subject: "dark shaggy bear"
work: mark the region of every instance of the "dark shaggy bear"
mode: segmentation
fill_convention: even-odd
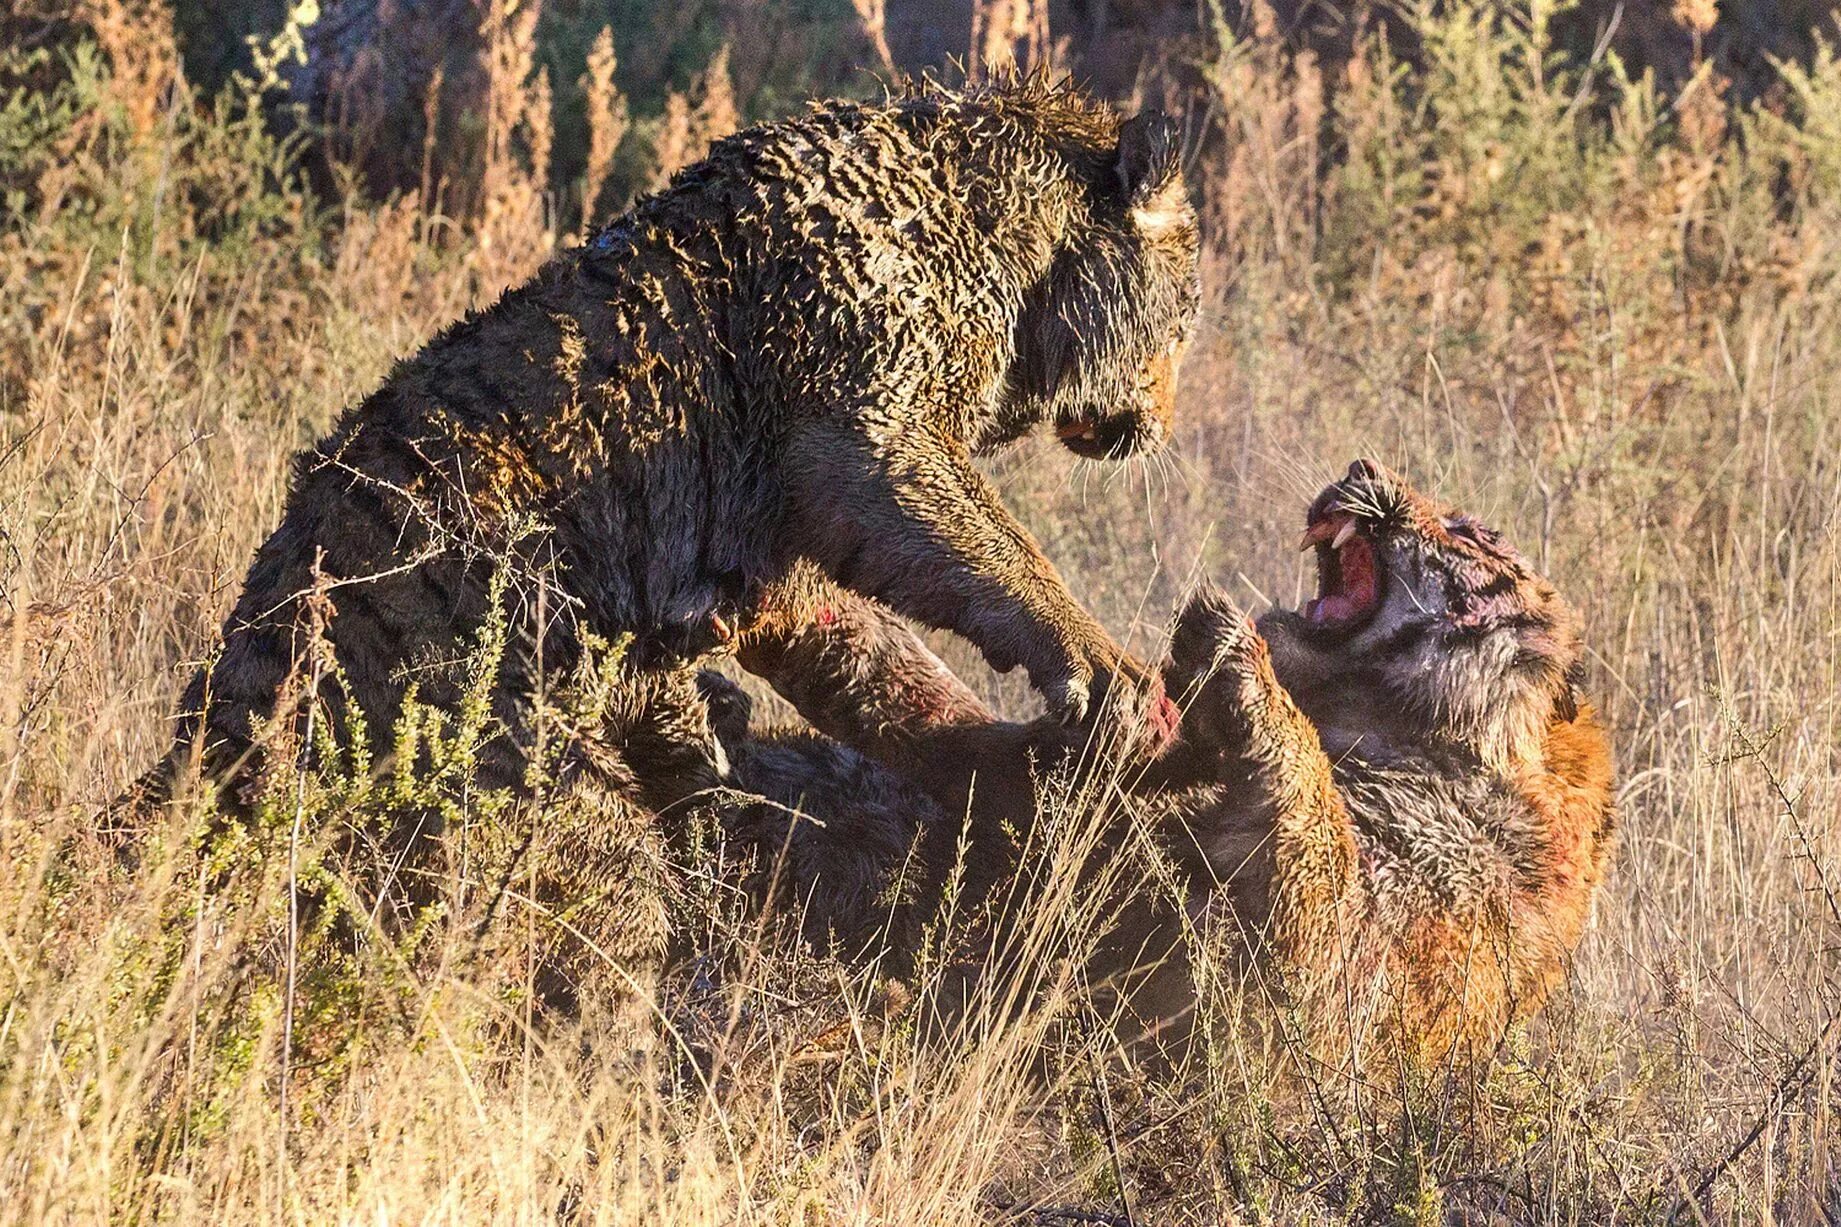
[[[1159,446],[1169,434],[1175,373],[1197,313],[1197,242],[1172,123],[1152,113],[1126,121],[1076,93],[1032,80],[960,93],[922,92],[880,105],[834,104],[729,137],[650,198],[409,358],[298,462],[283,521],[258,551],[214,662],[184,693],[175,751],[138,786],[141,804],[167,797],[180,767],[195,759],[212,782],[235,786],[262,763],[262,736],[298,719],[310,639],[330,646],[313,694],[338,730],[355,703],[374,739],[386,738],[409,686],[437,705],[460,697],[459,659],[496,613],[510,628],[494,701],[501,733],[489,750],[488,784],[519,785],[533,737],[534,694],[566,686],[594,639],[626,643],[622,667],[637,679],[736,646],[765,654],[832,598],[832,582],[973,640],[999,669],[1021,664],[1060,715],[1079,718],[1106,696],[1153,685],[1082,607],[972,464],[972,458],[1046,424],[1082,455],[1116,457]],[[580,763],[603,761],[609,730],[576,727]]]

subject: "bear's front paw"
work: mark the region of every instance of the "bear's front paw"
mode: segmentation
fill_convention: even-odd
[[[1049,715],[1064,725],[1075,725],[1084,721],[1091,707],[1092,685],[1092,674],[1086,670],[1072,671],[1046,678],[1036,684],[1043,697]]]
[[[696,681],[698,693],[706,706],[708,723],[722,745],[732,749],[749,736],[752,713],[752,700],[738,684],[726,676],[709,669],[698,670]]]
[[[1176,739],[1179,711],[1166,693],[1161,674],[1108,644],[1088,653],[1080,674],[1059,677],[1042,688],[1052,716],[1067,726],[1086,726],[1089,741],[1134,762],[1157,756]]]

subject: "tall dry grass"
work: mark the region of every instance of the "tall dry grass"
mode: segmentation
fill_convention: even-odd
[[[200,98],[177,79],[162,8],[124,1],[95,7],[99,50],[73,49],[50,89],[0,100],[0,792],[0,1206],[20,1221],[1110,1222],[1345,1221],[1824,1222],[1841,1211],[1835,1147],[1841,620],[1841,334],[1841,63],[1788,67],[1777,109],[1733,109],[1708,69],[1667,97],[1608,57],[1569,66],[1551,54],[1545,8],[1456,3],[1416,10],[1422,62],[1410,73],[1373,42],[1333,76],[1286,51],[1271,24],[1216,28],[1203,97],[1188,100],[1211,244],[1209,317],[1188,369],[1180,438],[1161,461],[1117,470],[1082,466],[1034,443],[995,463],[1005,492],[1106,623],[1147,651],[1190,575],[1205,568],[1252,605],[1297,599],[1306,582],[1288,548],[1308,493],[1356,454],[1379,455],[1511,532],[1586,614],[1592,678],[1619,748],[1624,850],[1567,988],[1479,1085],[1377,1072],[1360,1088],[1323,1084],[1235,1017],[1231,985],[1209,991],[1219,1033],[1181,1070],[1140,1068],[1107,1047],[1070,972],[1095,920],[1072,875],[1090,805],[1053,806],[1027,928],[1048,983],[1039,1002],[977,1011],[967,1033],[923,1044],[914,1025],[945,982],[934,968],[900,991],[789,943],[740,907],[716,852],[686,861],[679,918],[707,959],[668,987],[642,1034],[592,1011],[576,1024],[532,1024],[521,958],[546,918],[527,908],[488,960],[443,916],[419,931],[289,932],[291,867],[365,902],[366,884],[262,841],[216,843],[185,813],[135,870],[119,868],[87,837],[91,814],[160,751],[170,697],[211,643],[251,550],[278,516],[290,455],[434,330],[540,261],[555,225],[525,7],[488,5],[494,158],[476,215],[442,216],[428,194],[383,204],[311,197],[246,92]],[[723,110],[716,71],[664,131],[659,161],[691,157]],[[1015,711],[1030,699],[947,643],[962,671]]]

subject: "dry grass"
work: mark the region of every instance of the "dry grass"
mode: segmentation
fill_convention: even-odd
[[[92,813],[162,748],[167,704],[212,638],[252,548],[278,516],[289,456],[433,330],[534,265],[544,251],[543,108],[518,5],[489,5],[495,162],[479,219],[433,217],[416,203],[317,205],[287,176],[288,156],[241,107],[176,88],[157,10],[100,5],[112,71],[78,62],[63,108],[0,101],[0,331],[0,1176],[0,1204],[21,1221],[358,1221],[985,1222],[1032,1202],[1154,1222],[1435,1220],[1490,1206],[1512,1222],[1820,1222],[1841,1212],[1835,1114],[1841,728],[1841,287],[1841,72],[1829,60],[1793,74],[1780,112],[1728,112],[1708,77],[1666,100],[1601,61],[1582,77],[1546,62],[1538,23],[1459,3],[1425,22],[1428,60],[1410,79],[1370,46],[1331,88],[1264,38],[1221,39],[1196,140],[1214,245],[1212,312],[1185,379],[1185,419],[1174,453],[1148,468],[1086,469],[1035,443],[997,464],[1002,486],[1105,621],[1147,645],[1193,569],[1204,566],[1250,603],[1296,600],[1304,580],[1288,550],[1306,495],[1358,453],[1378,455],[1512,531],[1587,615],[1596,692],[1619,747],[1625,845],[1568,988],[1483,1085],[1320,1087],[1284,1074],[1289,1055],[1231,1027],[1185,1071],[1135,1069],[1104,1054],[1069,983],[1027,1011],[988,1010],[958,1043],[921,1045],[878,984],[772,939],[736,910],[718,866],[688,864],[685,913],[713,960],[658,1003],[667,1025],[530,1027],[518,945],[482,963],[457,925],[343,946],[328,936],[291,999],[275,969],[289,910],[285,858],[191,840],[190,814],[134,873],[112,868],[84,836]],[[1066,805],[1062,853],[1044,860],[1031,922],[1045,968],[1089,941],[1089,906],[1071,887],[1081,807]],[[723,124],[719,65],[657,155],[671,162]],[[994,698],[1025,707],[1019,681],[991,679]]]

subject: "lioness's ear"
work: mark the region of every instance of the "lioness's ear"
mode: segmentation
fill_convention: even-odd
[[[1181,172],[1182,145],[1180,129],[1175,119],[1159,111],[1147,110],[1125,121],[1120,128],[1117,168],[1121,191],[1134,222],[1146,234],[1154,238],[1192,221],[1192,214]]]

